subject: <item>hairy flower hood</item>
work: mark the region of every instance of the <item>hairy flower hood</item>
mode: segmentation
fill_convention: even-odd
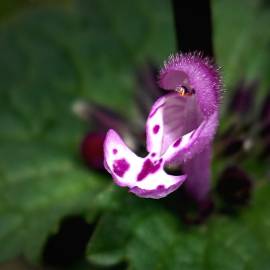
[[[178,54],[169,58],[160,72],[159,83],[160,87],[171,92],[157,99],[153,105],[146,123],[146,142],[148,154],[146,157],[139,157],[129,149],[118,134],[113,130],[108,131],[104,144],[104,166],[112,176],[117,185],[129,188],[130,191],[141,197],[158,199],[167,195],[175,190],[186,180],[188,189],[199,200],[206,196],[209,191],[211,144],[218,125],[219,105],[221,86],[218,70],[207,58],[203,58],[198,54]],[[163,168],[167,165],[181,165],[185,174],[177,176],[166,173]]]

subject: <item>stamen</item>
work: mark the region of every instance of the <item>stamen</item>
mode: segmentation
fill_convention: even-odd
[[[195,94],[195,90],[193,89],[190,90],[186,87],[182,85],[178,86],[177,86],[175,90],[180,96],[191,96]]]

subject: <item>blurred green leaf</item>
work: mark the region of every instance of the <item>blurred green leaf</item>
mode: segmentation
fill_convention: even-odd
[[[0,141],[0,236],[1,248],[0,257],[1,261],[23,254],[32,260],[37,260],[48,235],[57,229],[58,224],[63,217],[76,213],[83,214],[91,222],[102,209],[114,207],[114,191],[106,176],[87,170],[81,163],[79,155],[79,144],[87,128],[72,114],[72,105],[78,99],[89,99],[117,109],[128,116],[132,114],[133,99],[131,94],[133,89],[133,73],[137,65],[145,61],[146,54],[149,58],[160,60],[169,54],[173,38],[169,8],[169,4],[162,1],[139,2],[132,5],[120,0],[115,4],[122,8],[111,13],[111,6],[105,1],[59,1],[70,5],[53,5],[46,1],[23,1],[1,2],[2,12],[2,21],[0,31],[0,120],[1,124]],[[167,39],[159,40],[160,28],[166,29]],[[156,13],[150,16],[148,14],[155,2]]]
[[[270,22],[270,9],[260,0],[256,1],[252,0],[244,0],[238,1],[230,0],[226,1],[216,0],[213,3],[213,16],[214,38],[215,49],[218,63],[222,67],[225,82],[227,87],[233,87],[241,78],[250,79],[258,79],[262,84],[262,89],[269,87],[269,68],[270,54],[269,50],[270,46],[270,34],[268,26]],[[226,94],[230,95],[230,92]]]
[[[220,269],[224,270],[241,269],[267,269],[270,262],[269,249],[270,237],[268,233],[270,225],[269,218],[270,203],[269,202],[270,188],[269,184],[264,184],[257,192],[251,207],[238,218],[231,218],[214,215],[207,224],[196,227],[188,228],[183,227],[172,215],[155,204],[135,203],[130,200],[121,211],[106,214],[101,220],[89,245],[88,252],[88,260],[99,265],[113,265],[122,261],[127,261],[130,269],[192,269],[196,270],[209,269]]]
[[[23,9],[29,8],[30,7],[42,5],[42,6],[47,5],[52,5],[67,4],[71,1],[69,0],[2,0],[0,3],[0,21],[4,21],[8,19],[10,17],[14,16]]]

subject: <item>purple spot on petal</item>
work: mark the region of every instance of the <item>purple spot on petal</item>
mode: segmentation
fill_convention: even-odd
[[[173,145],[173,147],[178,147],[180,144],[182,139],[180,137]]]
[[[157,188],[159,191],[165,189],[165,186],[163,185],[158,185]]]
[[[118,150],[117,149],[113,149],[113,154],[117,154]]]
[[[129,163],[124,159],[118,159],[120,160],[115,160],[113,164],[113,171],[117,176],[122,177],[123,177],[125,173],[130,167]]]
[[[152,153],[151,156],[151,157],[155,157],[156,155],[156,153]]]
[[[159,163],[155,165],[154,165],[150,159],[146,159],[140,172],[137,177],[137,181],[141,181],[145,178],[150,174],[152,174],[156,172],[160,167],[160,163]]]
[[[160,126],[159,125],[155,125],[153,129],[153,133],[156,134],[157,134],[160,128]]]

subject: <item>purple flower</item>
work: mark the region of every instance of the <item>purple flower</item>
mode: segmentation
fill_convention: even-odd
[[[148,153],[145,158],[139,157],[129,149],[118,134],[112,129],[108,131],[104,144],[104,165],[112,176],[116,184],[123,187],[128,187],[130,191],[141,197],[157,199],[166,196],[175,190],[187,179],[186,186],[190,193],[199,200],[204,200],[209,191],[211,151],[211,144],[218,125],[219,106],[221,83],[217,68],[207,59],[202,57],[198,54],[183,54],[169,57],[160,73],[159,83],[160,87],[171,92],[159,98],[152,107],[146,123],[146,144]],[[164,167],[169,165],[174,166],[182,165],[184,174],[176,176],[165,172]]]

